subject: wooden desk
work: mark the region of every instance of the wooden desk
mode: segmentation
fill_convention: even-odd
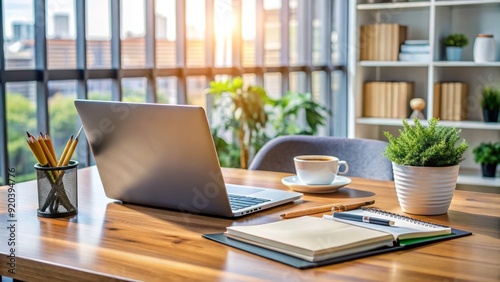
[[[231,281],[254,280],[290,281],[332,280],[336,281],[357,280],[404,281],[499,281],[500,274],[500,195],[463,191],[456,192],[448,214],[429,217],[416,217],[474,232],[472,236],[465,237],[404,251],[380,255],[313,269],[300,270],[201,238],[201,233],[224,232],[226,225],[255,224],[279,220],[279,213],[326,203],[375,199],[377,207],[401,214],[392,182],[367,180],[354,178],[351,184],[335,193],[306,195],[301,202],[286,205],[238,219],[224,219],[131,205],[120,205],[105,197],[96,168],[92,167],[79,170],[79,215],[69,218],[52,219],[36,217],[37,199],[36,185],[34,181],[16,184],[16,275],[9,274],[7,265],[9,252],[7,244],[9,233],[4,231],[8,225],[6,187],[0,188],[0,274],[22,280],[63,280],[70,281],[123,279],[128,280],[164,281],[181,280],[227,280]],[[228,183],[256,185],[287,189],[279,180],[289,174],[231,169],[224,169],[224,175]]]

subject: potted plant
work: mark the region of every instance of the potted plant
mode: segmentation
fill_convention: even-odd
[[[319,126],[326,124],[326,117],[331,113],[328,109],[314,101],[310,93],[301,93],[289,92],[278,99],[271,99],[262,87],[253,85],[245,87],[241,78],[237,77],[231,80],[210,82],[210,88],[206,91],[215,98],[212,114],[211,128],[220,163],[224,167],[232,167],[247,168],[252,156],[256,154],[265,143],[276,136],[297,134],[312,135],[317,133]]]
[[[483,142],[478,146],[474,148],[472,152],[474,156],[474,162],[481,164],[482,176],[487,177],[496,177],[496,172],[497,164],[500,163],[500,141],[495,143],[489,142]]]
[[[212,129],[213,136],[217,150],[228,150],[229,157],[234,156],[239,156],[239,167],[246,168],[249,161],[249,146],[259,138],[268,118],[264,108],[265,100],[269,99],[264,89],[259,86],[249,86],[245,88],[242,79],[238,77],[232,80],[222,81],[214,81],[210,82],[210,87],[207,92],[214,95],[216,99],[214,107],[219,110],[217,118],[221,121],[218,126]],[[230,138],[234,134],[237,139],[237,146],[231,145],[218,135],[223,134],[225,131]],[[222,164],[230,166],[237,166],[231,159],[222,158]]]
[[[464,34],[456,33],[455,34],[451,34],[447,36],[444,40],[444,44],[446,47],[446,57],[448,61],[460,61],[461,59],[462,48],[468,45],[468,39]]]
[[[383,132],[389,141],[388,145],[384,154],[392,163],[396,189],[399,203],[403,211],[412,214],[432,215],[446,213],[451,202],[456,185],[460,162],[464,160],[463,155],[469,146],[465,139],[460,142],[460,131],[454,128],[438,126],[438,120],[434,118],[430,119],[427,128],[423,126],[418,118],[414,118],[411,126],[407,120],[403,120],[403,129],[399,130],[400,136],[394,137],[390,132]]]
[[[483,118],[485,122],[497,122],[499,117],[500,109],[500,90],[489,86],[484,87],[482,94],[481,105],[483,112]]]

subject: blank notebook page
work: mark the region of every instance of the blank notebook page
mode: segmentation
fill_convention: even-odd
[[[394,239],[390,234],[374,230],[362,228],[340,222],[327,220],[315,217],[305,216],[261,225],[227,227],[227,235],[231,238],[240,238],[245,239],[262,246],[267,246],[309,256],[313,256],[338,250],[353,249],[360,246],[373,245],[374,243],[381,242],[386,245],[391,244]]]

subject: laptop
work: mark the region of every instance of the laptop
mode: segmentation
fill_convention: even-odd
[[[234,217],[241,216],[297,200],[302,197],[301,193],[249,186],[225,184],[205,111],[200,106],[154,104],[83,100],[76,99],[74,104],[80,117],[89,144],[107,197],[129,203],[176,210],[198,214],[204,214],[225,217]]]

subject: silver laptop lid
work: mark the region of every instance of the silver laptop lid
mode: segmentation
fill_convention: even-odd
[[[213,141],[204,109],[199,106],[147,104],[101,101],[76,100],[75,105],[83,125],[89,143],[107,196],[121,201],[191,212],[225,216],[233,216],[229,203]]]

